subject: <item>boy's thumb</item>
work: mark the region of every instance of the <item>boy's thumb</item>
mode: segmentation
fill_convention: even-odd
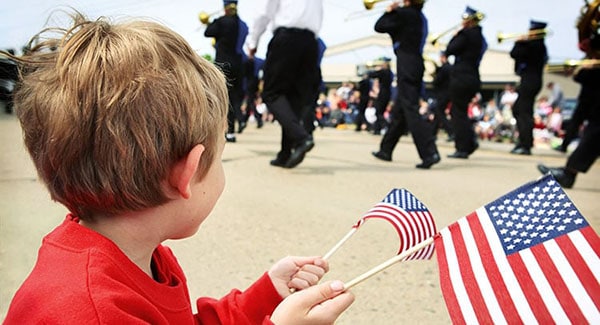
[[[344,283],[338,280],[334,280],[313,286],[300,292],[309,297],[306,297],[314,303],[319,303],[326,300],[330,299],[338,295],[344,291]]]

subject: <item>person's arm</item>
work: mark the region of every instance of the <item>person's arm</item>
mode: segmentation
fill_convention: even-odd
[[[268,25],[272,20],[276,13],[277,9],[279,6],[279,0],[268,0],[264,2],[264,6],[258,9],[258,12],[250,30],[246,40],[246,44],[248,48],[250,58],[253,58],[256,52],[260,38],[265,31]]]
[[[199,324],[263,324],[273,312],[283,299],[276,290],[269,276],[266,273],[247,289],[243,292],[239,290],[235,289],[219,300],[212,298],[200,298],[196,302],[198,312],[195,317]]]

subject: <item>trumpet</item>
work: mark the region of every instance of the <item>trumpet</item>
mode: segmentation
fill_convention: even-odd
[[[227,14],[227,12],[232,10],[236,10],[237,8],[236,4],[232,3],[224,7],[224,9],[221,9],[217,11],[211,13],[207,13],[203,11],[199,13],[198,17],[201,23],[205,25],[208,25],[210,21],[210,17],[214,16],[218,14]]]
[[[497,32],[497,43],[501,43],[505,40],[512,39],[516,39],[523,38],[527,37],[527,40],[541,39],[548,35],[551,35],[551,31],[548,29],[535,29],[529,31],[525,33],[505,33]]]
[[[545,68],[545,72],[567,72],[573,69],[584,66],[600,67],[600,59],[585,59],[577,60],[571,59],[563,62],[564,63],[559,63],[547,64]]]
[[[207,25],[209,24],[210,17],[219,14],[223,12],[223,10],[220,10],[212,13],[200,12],[198,16],[199,20],[202,24]]]

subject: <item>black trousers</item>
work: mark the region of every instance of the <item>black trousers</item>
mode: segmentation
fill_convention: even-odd
[[[594,120],[588,120],[588,124],[584,130],[581,140],[577,147],[569,157],[567,161],[567,168],[573,169],[584,173],[588,171],[600,154],[600,121]]]
[[[235,121],[242,122],[246,119],[241,111],[241,106],[244,98],[243,87],[243,75],[241,63],[240,64],[222,63],[217,62],[224,73],[227,80],[227,84],[229,101],[229,107],[227,117],[228,128],[227,133],[235,133]]]
[[[455,136],[455,150],[461,152],[471,153],[477,148],[476,135],[473,128],[473,124],[468,115],[468,105],[471,100],[479,90],[480,84],[474,80],[469,81],[471,82],[451,82],[450,89],[451,103],[452,101],[451,116],[452,124]]]
[[[408,129],[411,133],[415,145],[419,155],[422,160],[430,158],[437,153],[437,149],[433,132],[433,124],[419,115],[419,101],[421,92],[422,80],[424,69],[421,58],[415,58],[409,55],[405,56],[400,53],[397,58],[397,95],[392,110],[392,121],[388,130],[383,137],[379,147],[381,151],[391,154],[398,142],[400,138]]]
[[[534,106],[536,97],[541,89],[542,85],[541,79],[529,81],[522,81],[521,85],[517,88],[518,97],[513,106],[513,116],[516,118],[518,134],[519,133],[517,146],[529,149],[533,147]]]
[[[264,67],[264,78],[263,99],[269,110],[282,128],[281,153],[290,153],[291,149],[307,138],[309,134],[301,123],[307,103],[311,101],[317,90],[319,81],[318,52],[317,40],[311,31],[292,28],[277,28],[269,44]]]

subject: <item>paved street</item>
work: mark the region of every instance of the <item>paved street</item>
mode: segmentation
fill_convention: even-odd
[[[186,272],[192,297],[205,296],[219,297],[235,287],[243,289],[262,274],[273,262],[286,255],[322,255],[347,233],[360,216],[380,200],[393,188],[407,188],[429,208],[440,229],[511,190],[540,176],[535,166],[539,162],[558,167],[566,162],[566,156],[543,146],[534,148],[532,156],[515,156],[508,153],[513,146],[506,143],[482,142],[480,149],[467,160],[452,160],[445,157],[454,151],[453,145],[440,139],[438,145],[443,161],[429,170],[419,170],[414,167],[419,161],[411,139],[404,136],[393,154],[393,162],[378,161],[369,153],[378,148],[380,137],[347,129],[316,129],[315,135],[316,146],[296,169],[270,167],[269,162],[278,151],[280,132],[278,125],[268,123],[261,130],[251,123],[243,134],[237,135],[237,143],[227,143],[223,157],[227,181],[226,189],[212,214],[194,237],[169,243]],[[0,114],[0,248],[0,319],[4,318],[11,297],[33,266],[41,238],[64,218],[65,209],[50,201],[22,145],[20,128],[14,116]],[[414,261],[398,264],[355,287],[356,301],[337,324],[431,324],[450,323],[439,285],[436,257],[429,261]],[[384,221],[373,220],[366,223],[330,260],[331,270],[326,279],[336,278],[347,281],[394,255],[398,248],[398,239],[392,227]],[[600,230],[600,167],[597,163],[588,173],[579,175],[574,188],[566,192],[596,230]]]

